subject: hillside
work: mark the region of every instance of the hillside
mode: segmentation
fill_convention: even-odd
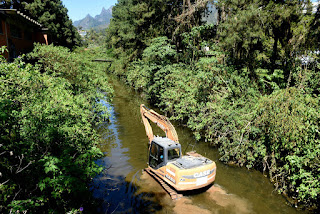
[[[102,10],[100,14],[93,17],[89,14],[84,18],[80,20],[74,21],[74,26],[78,28],[81,27],[82,27],[83,30],[88,30],[92,28],[95,29],[102,29],[108,27],[110,20],[112,17],[112,7],[114,6],[112,6],[108,9],[102,8]]]

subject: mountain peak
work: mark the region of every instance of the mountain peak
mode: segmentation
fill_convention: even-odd
[[[81,27],[85,30],[88,30],[92,28],[98,29],[102,29],[107,28],[110,22],[110,20],[112,17],[112,7],[114,6],[112,6],[107,10],[104,6],[102,9],[100,14],[93,17],[89,14],[83,19],[79,20],[74,22],[74,26],[77,27]]]
[[[89,14],[87,14],[85,18],[94,18]]]
[[[110,6],[108,10],[106,11],[111,14],[112,14],[112,8],[115,6]]]

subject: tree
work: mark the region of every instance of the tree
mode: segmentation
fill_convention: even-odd
[[[119,0],[113,9],[113,14],[108,31],[108,44],[115,49],[115,53],[119,56],[123,54],[130,59],[141,57],[142,52],[150,43],[152,39],[161,36],[165,36],[173,40],[178,49],[180,48],[182,39],[180,35],[184,31],[189,30],[194,26],[201,24],[201,15],[205,8],[207,1],[197,0],[178,0],[160,0],[150,1],[144,0],[140,1],[134,0]]]
[[[255,69],[259,67],[269,68],[271,75],[277,67],[284,70],[285,80],[289,80],[290,73],[295,59],[305,42],[307,32],[300,27],[306,25],[310,13],[304,11],[310,4],[310,0],[280,1],[273,1],[267,0],[263,1],[251,0],[242,1],[230,0],[228,1],[219,1],[217,5],[220,12],[220,23],[218,32],[221,46],[230,53],[230,58],[234,59],[233,63],[239,67],[247,67],[254,78],[255,74]]]
[[[319,3],[317,10],[317,11],[314,17],[310,26],[310,30],[308,36],[311,42],[309,44],[311,49],[318,50],[320,43],[320,5]]]
[[[61,0],[35,0],[30,3],[24,1],[24,6],[26,10],[30,13],[32,17],[36,17],[39,22],[49,29],[54,44],[61,45],[66,47],[71,48],[75,46],[80,45],[80,36],[75,28],[72,24],[72,22],[69,18],[67,14],[68,10],[64,6]]]
[[[254,76],[253,70],[257,67],[258,61],[257,59],[258,55],[262,53],[263,49],[263,44],[266,39],[264,32],[264,26],[266,21],[264,17],[267,15],[265,11],[260,8],[259,1],[248,2],[240,1],[228,1],[226,4],[225,2],[217,4],[220,8],[227,7],[228,18],[220,24],[219,29],[220,43],[223,48],[228,51],[233,62],[237,66],[241,68],[243,65],[249,69],[251,75]]]
[[[266,35],[271,37],[273,45],[270,58],[271,61],[270,66],[271,73],[276,69],[277,65],[276,61],[279,60],[281,63],[281,67],[284,71],[285,79],[286,80],[290,81],[290,73],[294,67],[294,63],[295,59],[300,51],[305,42],[305,38],[307,34],[306,28],[308,29],[305,22],[311,14],[309,10],[305,11],[303,10],[310,8],[310,0],[304,0],[302,1],[298,0],[293,1],[280,1],[276,2],[272,1],[266,1],[265,8],[268,12]],[[297,29],[301,27],[306,30]]]

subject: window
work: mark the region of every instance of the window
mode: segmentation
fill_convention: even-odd
[[[180,152],[179,148],[174,148],[176,149],[172,149],[168,150],[168,160],[177,159],[175,158],[180,158]]]
[[[164,151],[163,147],[160,146],[153,142],[152,142],[149,154],[149,164],[152,168],[156,168],[156,169],[162,166],[164,162]]]
[[[22,30],[18,27],[14,25],[10,25],[10,28],[11,36],[17,38],[22,38]]]
[[[150,151],[150,156],[151,156],[155,158],[157,157],[157,156],[158,150],[157,152],[158,148],[157,145],[154,143],[152,143]]]
[[[3,27],[2,20],[0,20],[0,34],[3,34]]]

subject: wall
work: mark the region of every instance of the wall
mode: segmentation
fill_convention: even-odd
[[[0,27],[0,46],[6,46],[9,51],[9,55],[7,52],[4,56],[10,61],[22,54],[32,51],[34,42],[38,42],[44,44],[48,44],[48,37],[46,33],[42,32],[40,28],[36,26],[30,25],[27,20],[24,24],[22,21],[18,22],[13,15],[13,17],[0,17],[1,26]]]

